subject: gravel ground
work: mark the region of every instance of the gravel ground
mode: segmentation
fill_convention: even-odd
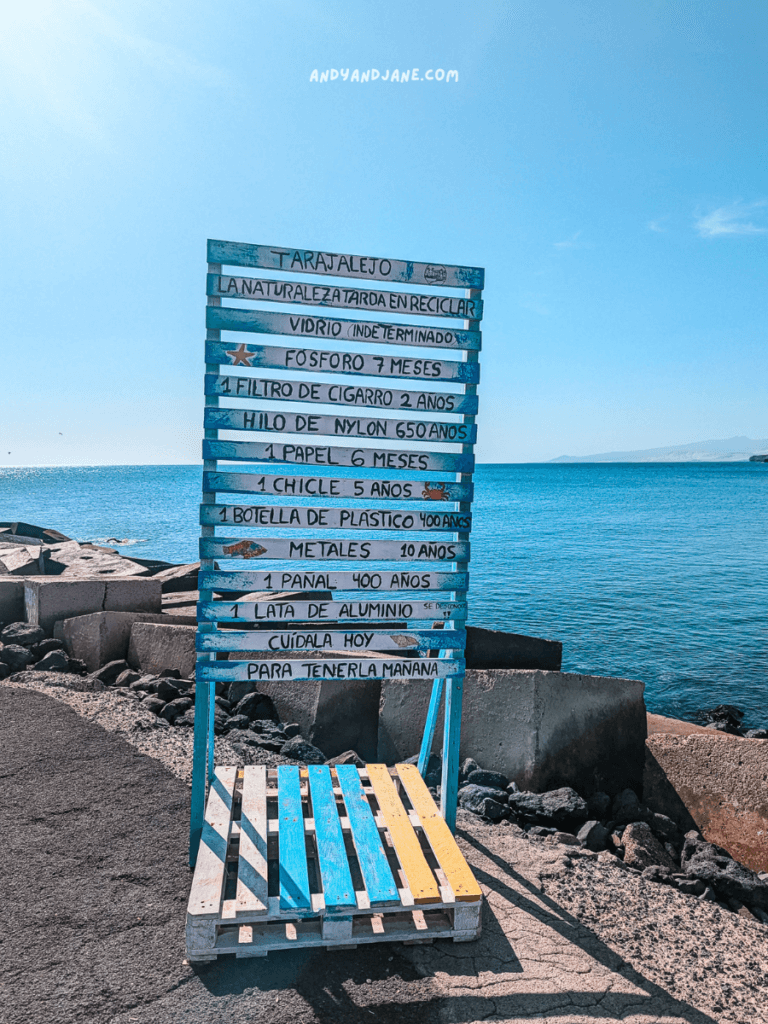
[[[360,948],[339,953],[276,953],[264,961],[226,961],[193,967],[184,963],[183,926],[189,874],[185,866],[191,733],[148,724],[153,715],[109,692],[79,692],[40,680],[37,672],[19,673],[1,689],[6,825],[11,851],[3,863],[11,924],[6,931],[4,981],[10,1024],[93,1022],[97,1024],[352,1024],[359,1021],[465,1024],[488,1020],[514,1022],[538,1019],[557,1024],[621,1021],[625,1024],[768,1024],[768,927],[636,876],[614,858],[528,837],[514,825],[489,825],[460,811],[458,838],[485,893],[483,936],[475,943]],[[217,759],[231,764],[237,760],[225,740],[217,741]],[[137,908],[129,921],[122,907],[127,892]],[[279,755],[264,754],[269,764],[285,763]],[[107,785],[111,800],[98,803]],[[67,905],[57,917],[50,908]]]

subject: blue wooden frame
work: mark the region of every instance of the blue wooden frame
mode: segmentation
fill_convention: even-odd
[[[258,678],[265,665],[281,671],[285,660],[262,660],[247,651],[248,633],[219,626],[239,621],[236,595],[253,591],[338,591],[329,607],[362,606],[362,602],[411,602],[414,612],[396,625],[419,663],[398,661],[402,677],[433,678],[433,688],[417,767],[425,774],[442,700],[445,695],[441,810],[451,830],[455,827],[471,517],[484,270],[473,268],[209,240],[206,289],[205,396],[196,688],[189,860],[194,865],[202,831],[206,794],[215,772],[213,724],[216,686],[221,681]],[[343,497],[346,512],[371,512],[370,499],[384,499],[392,513],[413,513],[414,501],[431,516],[409,526],[326,523],[321,538],[272,537],[272,550],[292,560],[263,561],[270,528],[236,519],[219,495],[235,493],[253,496],[275,518],[276,510],[297,508],[296,498],[312,498],[312,508],[330,510],[329,499]],[[306,602],[289,609],[284,600],[280,621],[259,624],[259,650],[296,651],[310,628],[338,638],[349,622],[371,634],[371,650],[390,650],[396,637],[386,621],[349,617],[308,625]],[[340,678],[392,678],[363,649],[306,666],[289,666],[290,678],[319,678],[316,668]],[[298,770],[279,769],[281,840],[287,851],[304,843]],[[364,795],[361,803],[356,770],[336,770],[352,814],[354,841],[365,846],[373,823]],[[307,882],[302,875],[280,900],[301,914],[309,912]],[[253,267],[282,275],[278,278],[242,279],[234,289],[222,267]],[[284,280],[285,273],[350,279],[347,290]],[[328,802],[327,769],[310,769],[310,791],[319,808]],[[285,304],[285,311],[221,306],[229,299]],[[375,866],[383,900],[391,898],[392,882],[385,865]],[[433,602],[441,633],[430,642],[425,602]],[[356,571],[332,566],[346,552],[359,562]],[[219,436],[221,431],[247,431],[255,440],[237,441]],[[381,322],[383,312],[407,315],[411,322]],[[339,908],[345,906],[348,878],[339,876]],[[412,321],[414,315],[440,319],[440,328]],[[374,447],[380,437],[398,441],[397,449]],[[388,410],[386,418],[360,414],[364,408]],[[388,282],[418,290],[395,292],[380,286]],[[328,307],[352,310],[349,316],[325,315]],[[432,382],[447,382],[450,392],[427,390]],[[395,542],[413,542],[414,557],[397,564],[411,549]],[[259,375],[262,368],[281,371],[279,378]],[[461,289],[460,297],[436,291],[430,289]],[[374,549],[387,560],[365,560]],[[314,346],[333,341],[334,351]],[[277,412],[271,401],[292,407]],[[293,562],[297,551],[309,556]]]

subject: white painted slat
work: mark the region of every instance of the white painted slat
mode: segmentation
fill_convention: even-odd
[[[401,541],[344,539],[284,538],[261,537],[255,539],[209,537],[199,539],[200,558],[251,560],[257,558],[267,560],[306,561],[310,560],[379,561],[437,561],[442,562],[467,561],[469,557],[469,541],[419,540],[410,539]]]
[[[205,492],[240,493],[257,493],[283,497],[342,498],[393,500],[427,501],[433,504],[449,502],[470,502],[473,491],[473,484],[430,480],[417,481],[397,480],[374,480],[293,475],[289,476],[254,473],[220,472],[205,471],[203,475],[203,488]]]
[[[312,651],[348,652],[375,651],[398,653],[410,652],[423,654],[439,649],[463,650],[466,642],[466,632],[462,630],[403,630],[394,632],[359,629],[346,631],[311,630],[273,632],[249,630],[243,631],[225,630],[200,634],[198,641],[198,651],[267,651],[271,652]]]
[[[198,613],[204,621],[240,621],[264,623],[271,622],[340,622],[344,621],[357,622],[394,620],[399,621],[431,621],[457,619],[466,620],[467,608],[466,603],[454,602],[387,600],[369,601],[267,601],[246,599],[232,602],[219,601],[201,602],[198,606]]]
[[[442,511],[438,508],[426,512],[392,509],[350,509],[298,506],[223,505],[200,505],[200,522],[205,525],[228,525],[258,528],[360,530],[388,530],[422,532],[453,532],[470,530],[472,518],[468,512]]]
[[[219,914],[226,869],[226,856],[233,806],[233,795],[238,768],[224,766],[216,768],[214,779],[209,791],[205,812],[203,829],[188,906],[188,913],[195,917],[214,917]]]
[[[199,589],[220,592],[233,591],[323,591],[327,590],[384,592],[389,591],[448,591],[463,592],[467,590],[468,576],[466,572],[460,573],[404,570],[400,571],[378,570],[340,571],[275,570],[265,571],[245,569],[235,570],[201,570],[199,574]]]
[[[245,765],[243,779],[236,909],[236,913],[266,913],[268,908],[267,838],[267,790],[266,767],[256,765]]]
[[[215,440],[206,438],[203,442],[203,459],[210,459],[255,462],[285,463],[303,466],[320,466],[412,471],[426,473],[470,473],[474,467],[474,456],[468,453],[451,453],[410,450],[340,447],[317,443],[294,443]]]
[[[405,678],[432,679],[442,676],[454,676],[464,672],[465,664],[463,660],[414,658],[404,659],[388,658],[334,659],[328,658],[307,660],[297,659],[271,659],[267,660],[202,662],[197,664],[197,678],[218,681],[238,681],[283,680]]]

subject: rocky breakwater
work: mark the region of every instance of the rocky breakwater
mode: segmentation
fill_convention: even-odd
[[[0,680],[8,677],[17,672],[30,668],[43,672],[65,672],[81,676],[86,674],[86,666],[80,659],[69,657],[62,641],[46,637],[42,627],[24,622],[16,622],[5,626],[0,632]]]
[[[459,806],[492,823],[508,823],[519,828],[533,841],[584,850],[620,864],[622,868],[660,885],[671,886],[690,898],[719,903],[722,908],[768,925],[768,873],[758,873],[738,861],[723,848],[708,841],[695,828],[684,833],[673,819],[643,804],[634,790],[627,788],[614,797],[599,791],[584,797],[568,786],[540,793],[522,791],[500,772],[483,769],[473,758],[467,758],[460,767]],[[441,761],[438,755],[432,754],[425,779],[436,799],[440,796]]]

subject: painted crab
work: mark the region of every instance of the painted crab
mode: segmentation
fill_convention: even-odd
[[[445,483],[439,483],[431,484],[426,481],[422,494],[423,498],[427,500],[438,501],[447,501],[451,500],[449,495],[446,490],[447,486]]]

